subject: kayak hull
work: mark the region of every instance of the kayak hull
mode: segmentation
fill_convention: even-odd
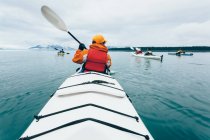
[[[127,95],[123,89],[117,81],[112,77],[108,75],[103,74],[94,72],[89,72],[87,73],[80,73],[73,75],[65,80],[64,82],[53,95],[48,102],[40,112],[26,130],[21,137],[22,138],[28,137],[29,138],[35,136],[35,139],[42,140],[46,140],[58,138],[64,140],[74,139],[75,140],[82,140],[87,139],[96,140],[100,139],[101,140],[114,140],[118,139],[123,140],[134,139],[145,140],[147,135],[150,140],[153,140],[153,138],[140,118]],[[145,136],[138,135],[140,134]]]
[[[65,53],[59,52],[58,51],[57,55],[65,55]]]
[[[137,54],[134,52],[130,53],[134,56],[143,58],[150,59],[161,60],[162,62],[163,56],[164,55],[159,56],[153,55],[147,55],[141,54]]]
[[[183,53],[185,54],[181,53],[183,54],[172,53],[168,53],[168,55],[172,55],[181,56],[193,56],[193,53]]]

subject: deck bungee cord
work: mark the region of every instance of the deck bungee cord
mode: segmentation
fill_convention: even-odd
[[[71,126],[82,123],[88,121],[92,121],[97,123],[102,124],[106,126],[108,126],[115,129],[129,133],[144,137],[147,140],[149,140],[150,139],[148,135],[145,135],[131,130],[117,125],[103,121],[97,119],[91,118],[83,118],[85,119],[81,119],[70,122],[54,128],[40,133],[30,136],[23,137],[18,140],[30,140],[38,137],[49,133],[55,131],[66,127]]]
[[[86,104],[78,106],[63,110],[48,114],[44,115],[35,115],[34,118],[38,121],[43,118],[49,117],[54,115],[70,111],[86,107],[90,106],[98,108],[112,112],[118,114],[128,117],[135,119],[138,123],[139,122],[139,118],[137,116],[133,116],[117,111],[101,106],[94,104],[88,103],[90,104]]]

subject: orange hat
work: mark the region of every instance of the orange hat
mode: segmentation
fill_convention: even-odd
[[[107,42],[103,36],[99,34],[100,35],[96,35],[91,39],[97,43],[100,43]]]

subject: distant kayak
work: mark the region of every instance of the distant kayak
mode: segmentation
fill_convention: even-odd
[[[163,56],[164,55],[159,56],[155,55],[147,55],[141,54],[137,54],[134,52],[132,52],[132,55],[138,57],[144,58],[151,59],[161,60],[162,62]]]
[[[172,55],[183,56],[192,56],[194,54],[192,53],[183,53],[179,54],[175,53],[168,53],[168,55]]]
[[[57,55],[60,55],[62,56],[66,53],[60,52],[58,52]]]

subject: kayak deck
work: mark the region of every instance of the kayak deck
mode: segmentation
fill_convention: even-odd
[[[143,123],[133,106],[126,94],[120,85],[115,79],[110,76],[94,72],[88,72],[74,75],[66,79],[64,83],[61,85],[38,115],[36,115],[34,120],[25,132],[23,133],[22,138],[32,138],[42,140],[46,140],[58,138],[63,140],[67,140],[71,139],[78,140],[89,139],[96,140],[100,139],[101,140],[114,140],[118,139],[123,140],[133,139],[144,140],[149,138],[151,140],[153,139],[151,135]]]

